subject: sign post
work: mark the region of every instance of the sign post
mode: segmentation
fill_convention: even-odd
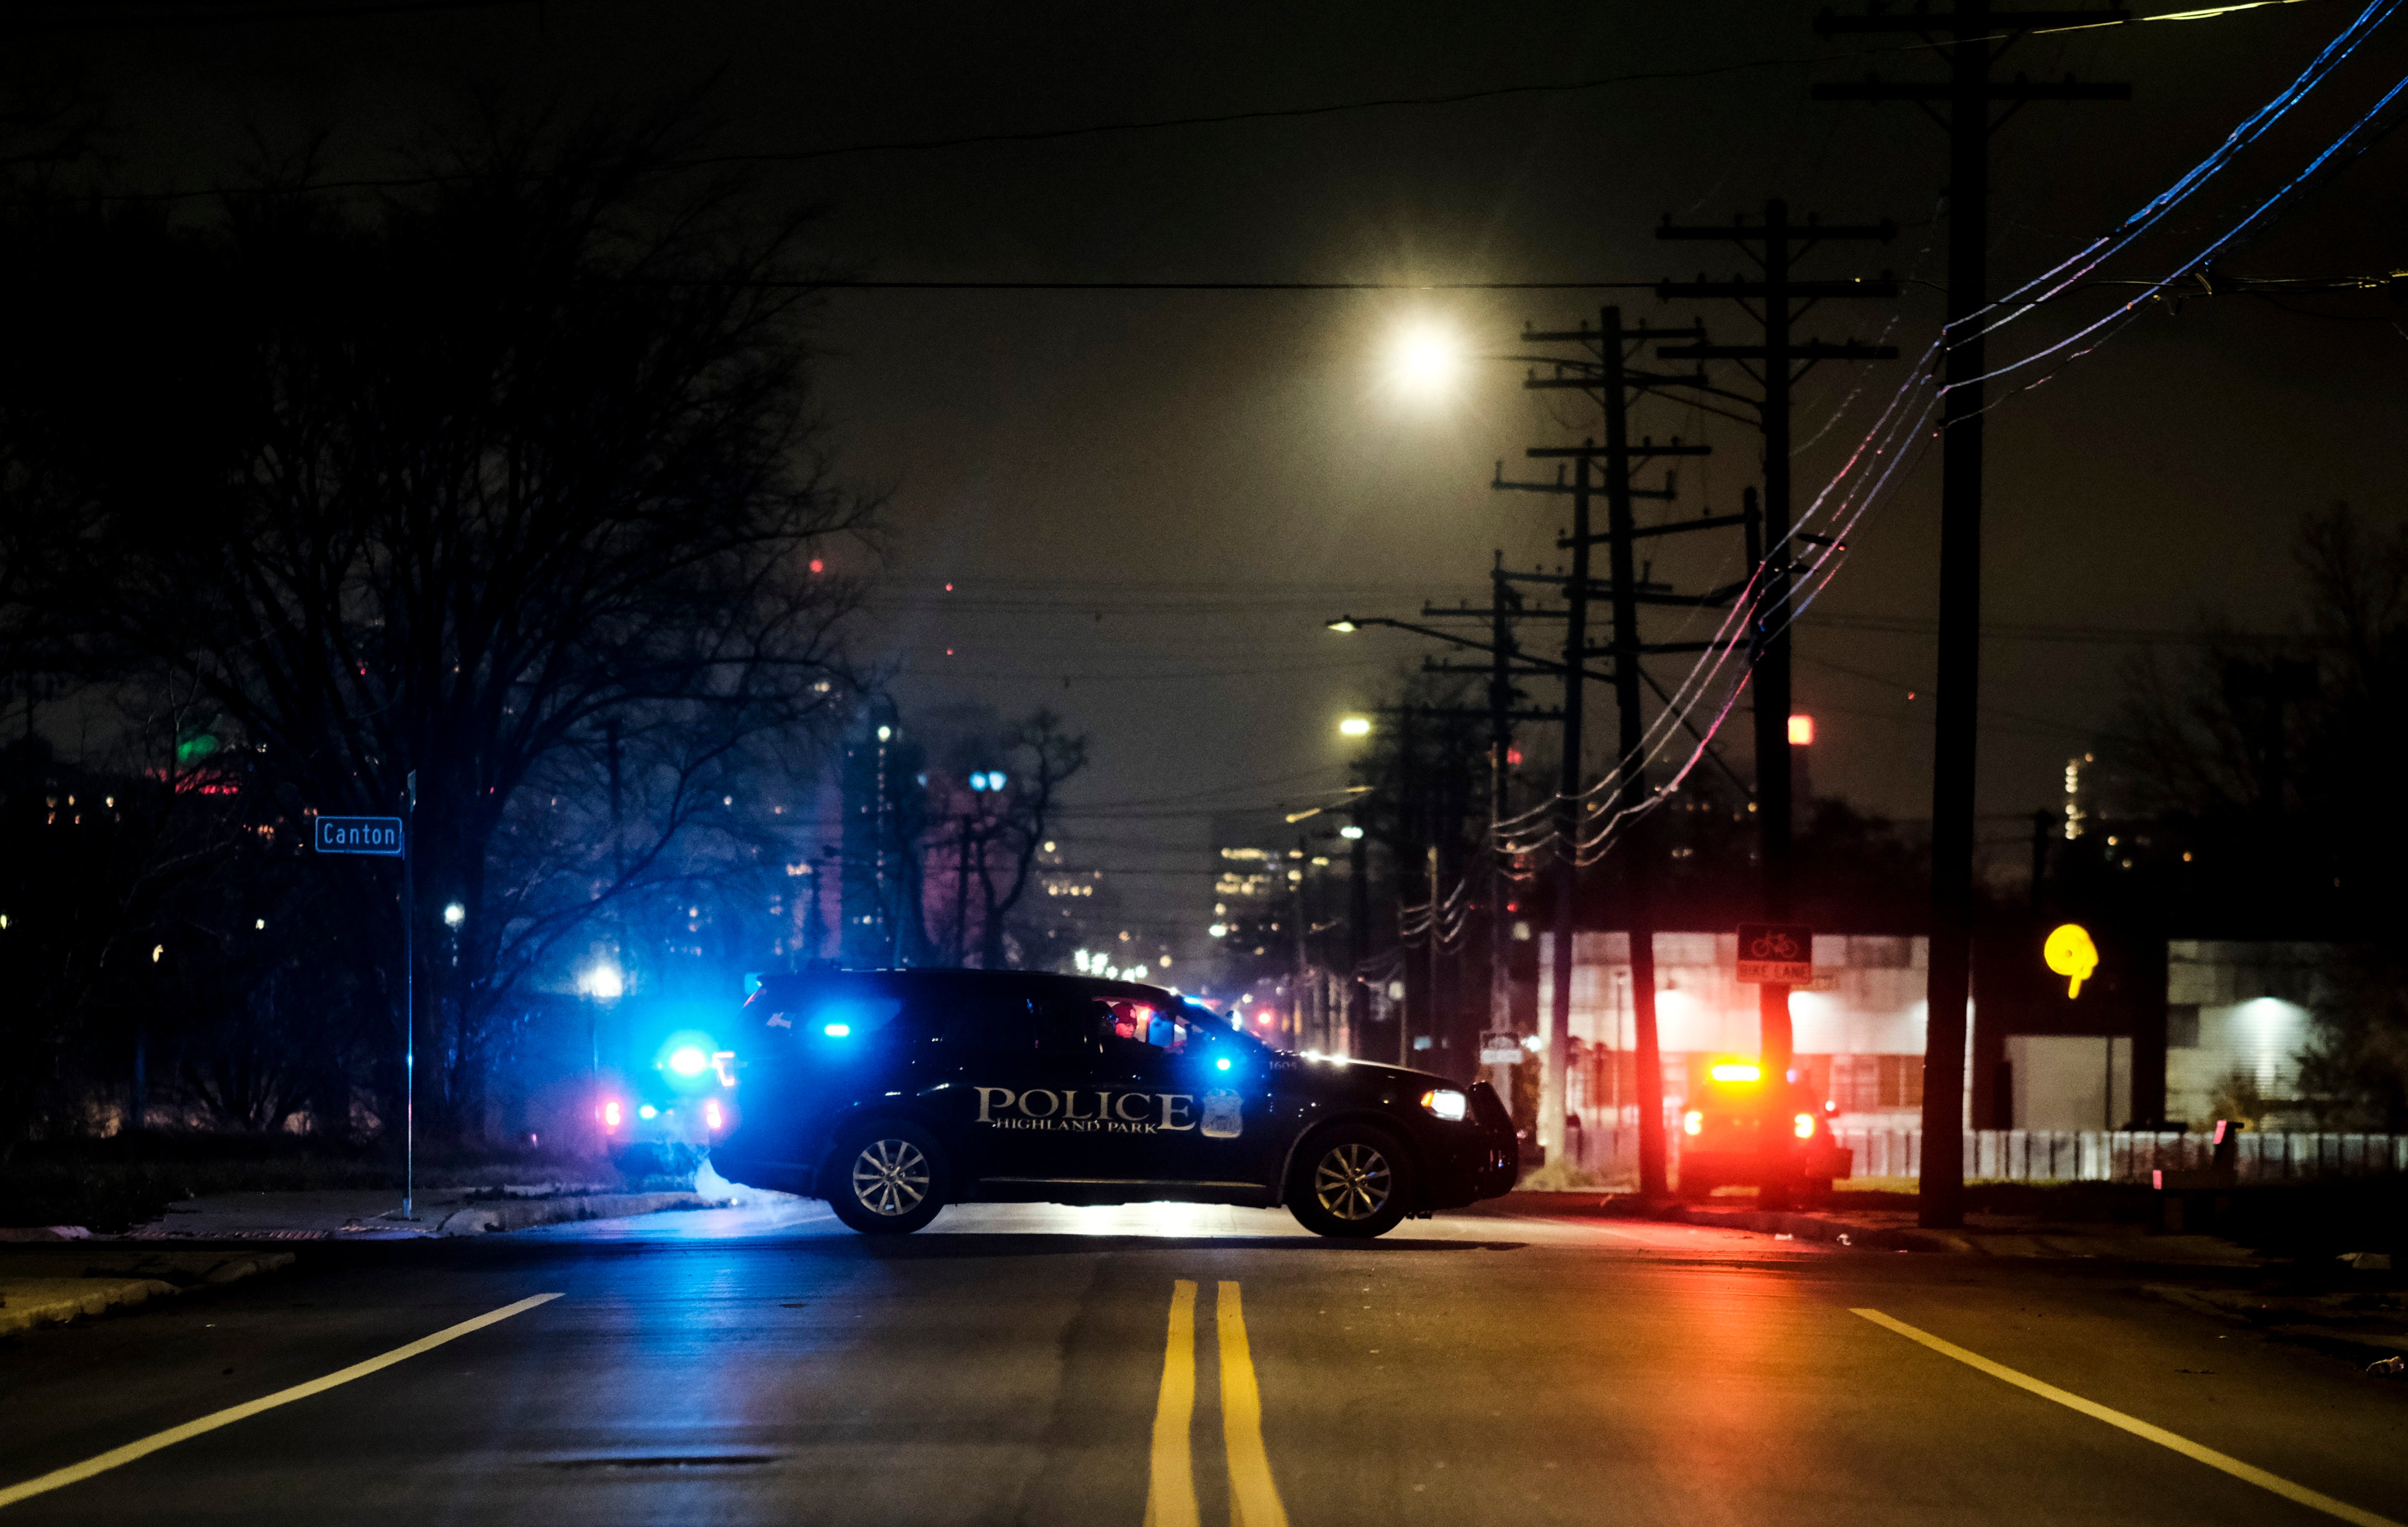
[[[1480,1063],[1510,1066],[1520,1063],[1527,1057],[1519,1036],[1511,1031],[1483,1031],[1480,1036]]]
[[[405,1192],[401,1217],[406,1220],[412,1217],[414,1191],[414,958],[412,919],[412,857],[408,850],[408,823],[404,817],[339,817],[321,815],[314,820],[313,843],[316,852],[398,857],[403,866],[402,907],[405,959],[404,1024],[405,1032]],[[415,770],[408,774],[403,805],[408,819],[414,821]]]

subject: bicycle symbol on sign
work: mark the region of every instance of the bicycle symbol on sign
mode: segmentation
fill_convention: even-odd
[[[1774,962],[1795,962],[1802,957],[1799,942],[1787,931],[1775,929],[1760,935],[1750,943],[1748,957],[1753,960]]]

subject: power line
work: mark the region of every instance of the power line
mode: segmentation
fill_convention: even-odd
[[[964,148],[1032,144],[1128,133],[1312,119],[1369,111],[1452,106],[1523,96],[1576,93],[1630,84],[1695,80],[1782,66],[1828,64],[1908,52],[1944,50],[1955,42],[1927,40],[1839,53],[1791,54],[1682,70],[1652,70],[1554,81],[1539,81],[1455,92],[1390,95],[1292,107],[1110,121],[1053,128],[872,140],[800,149],[697,156],[666,164],[667,172],[751,164],[803,164],[867,154],[939,151]],[[1646,286],[1654,283],[1482,283],[1389,286],[1377,283],[843,283],[858,289],[1059,290],[1557,290]],[[530,0],[390,0],[382,4],[306,7],[284,10],[222,11],[180,18],[130,18],[119,24],[157,25],[333,18],[524,5]],[[422,188],[485,178],[475,171],[322,181],[304,187],[249,186],[110,193],[104,201],[161,202],[221,196]],[[2311,0],[2244,0],[2222,7],[2087,23],[2083,27],[2148,21],[2202,20],[2254,8]],[[74,24],[63,18],[43,23],[55,28]]]
[[[362,0],[358,3],[218,8],[155,7],[131,13],[107,14],[95,6],[79,6],[55,16],[27,15],[22,7],[7,20],[8,29],[20,33],[150,29],[317,20],[334,20],[480,9],[519,8],[539,4],[542,0]]]

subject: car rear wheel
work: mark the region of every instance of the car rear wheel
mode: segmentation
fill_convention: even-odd
[[[943,1151],[932,1136],[913,1124],[896,1122],[854,1131],[837,1153],[828,1199],[836,1215],[850,1227],[864,1234],[907,1234],[926,1226],[943,1206],[949,1178]]]
[[[1384,1133],[1365,1127],[1341,1124],[1310,1140],[1299,1156],[1287,1196],[1292,1215],[1308,1229],[1326,1237],[1372,1237],[1381,1235],[1402,1220],[1415,1196],[1416,1184],[1401,1146]]]

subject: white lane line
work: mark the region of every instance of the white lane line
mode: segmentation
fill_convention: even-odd
[[[2030,1377],[1870,1308],[1855,1308],[1851,1312],[1927,1348],[2016,1387],[2158,1445],[2294,1502],[2360,1527],[2402,1527],[2401,1523],[2318,1492],[2157,1426]]]
[[[203,1417],[21,1483],[0,1489],[0,1507],[84,1480],[188,1439],[355,1380],[563,1296],[558,1292],[535,1295],[437,1332],[378,1356],[317,1378]]]

